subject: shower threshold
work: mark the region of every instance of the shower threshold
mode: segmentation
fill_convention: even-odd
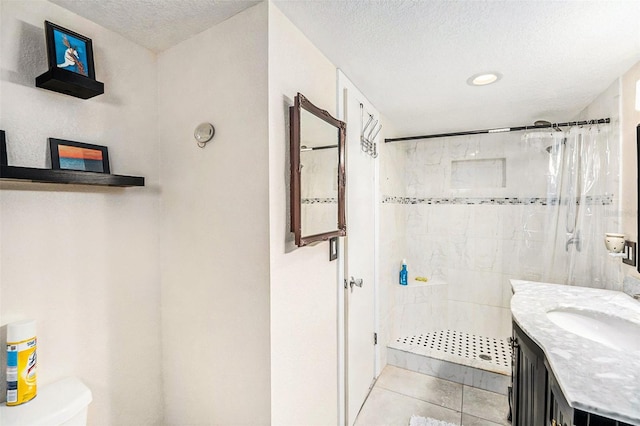
[[[453,330],[441,330],[422,334],[398,338],[388,345],[388,364],[447,380],[503,394],[507,394],[507,389],[510,384],[511,366],[511,349],[507,341],[488,337],[480,336]]]

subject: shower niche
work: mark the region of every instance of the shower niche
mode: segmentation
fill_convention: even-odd
[[[451,162],[451,189],[470,189],[493,188],[506,188],[506,158],[489,158],[491,159],[465,160],[455,160]]]

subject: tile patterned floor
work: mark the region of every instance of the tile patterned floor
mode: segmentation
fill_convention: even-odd
[[[507,420],[508,410],[507,396],[444,380],[388,365],[382,372],[356,420],[355,426],[408,426],[411,415],[419,415],[449,422],[455,425],[468,426],[510,426]]]

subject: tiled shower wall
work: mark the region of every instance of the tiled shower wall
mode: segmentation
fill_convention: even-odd
[[[523,185],[528,188],[530,197],[545,197],[545,171],[549,157],[529,158],[518,145],[521,134],[503,133],[400,143],[395,148],[405,156],[405,197],[390,195],[383,198],[383,206],[390,205],[401,211],[405,220],[405,252],[396,259],[396,270],[402,257],[406,258],[409,266],[409,287],[394,285],[395,303],[392,337],[408,336],[441,329],[450,329],[504,339],[510,334],[510,278],[516,278],[518,273],[512,266],[518,264],[518,246],[523,237],[522,223],[523,205],[519,203]],[[539,178],[531,178],[524,164],[529,164],[530,169],[540,170]]]

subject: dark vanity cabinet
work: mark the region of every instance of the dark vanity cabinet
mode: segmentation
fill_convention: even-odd
[[[512,344],[513,354],[512,375],[513,379],[512,404],[513,410],[512,425],[517,426],[539,426],[546,424],[544,419],[545,415],[546,369],[544,362],[544,355],[540,348],[514,323]]]
[[[514,321],[512,344],[513,353],[512,366],[512,426],[632,426],[628,424],[573,408],[567,402],[547,361],[541,348],[528,337]]]
[[[562,426],[570,426],[576,423],[573,421],[574,411],[566,401],[552,372],[548,368],[548,375],[547,398],[546,402],[548,407],[546,421],[545,425]]]

